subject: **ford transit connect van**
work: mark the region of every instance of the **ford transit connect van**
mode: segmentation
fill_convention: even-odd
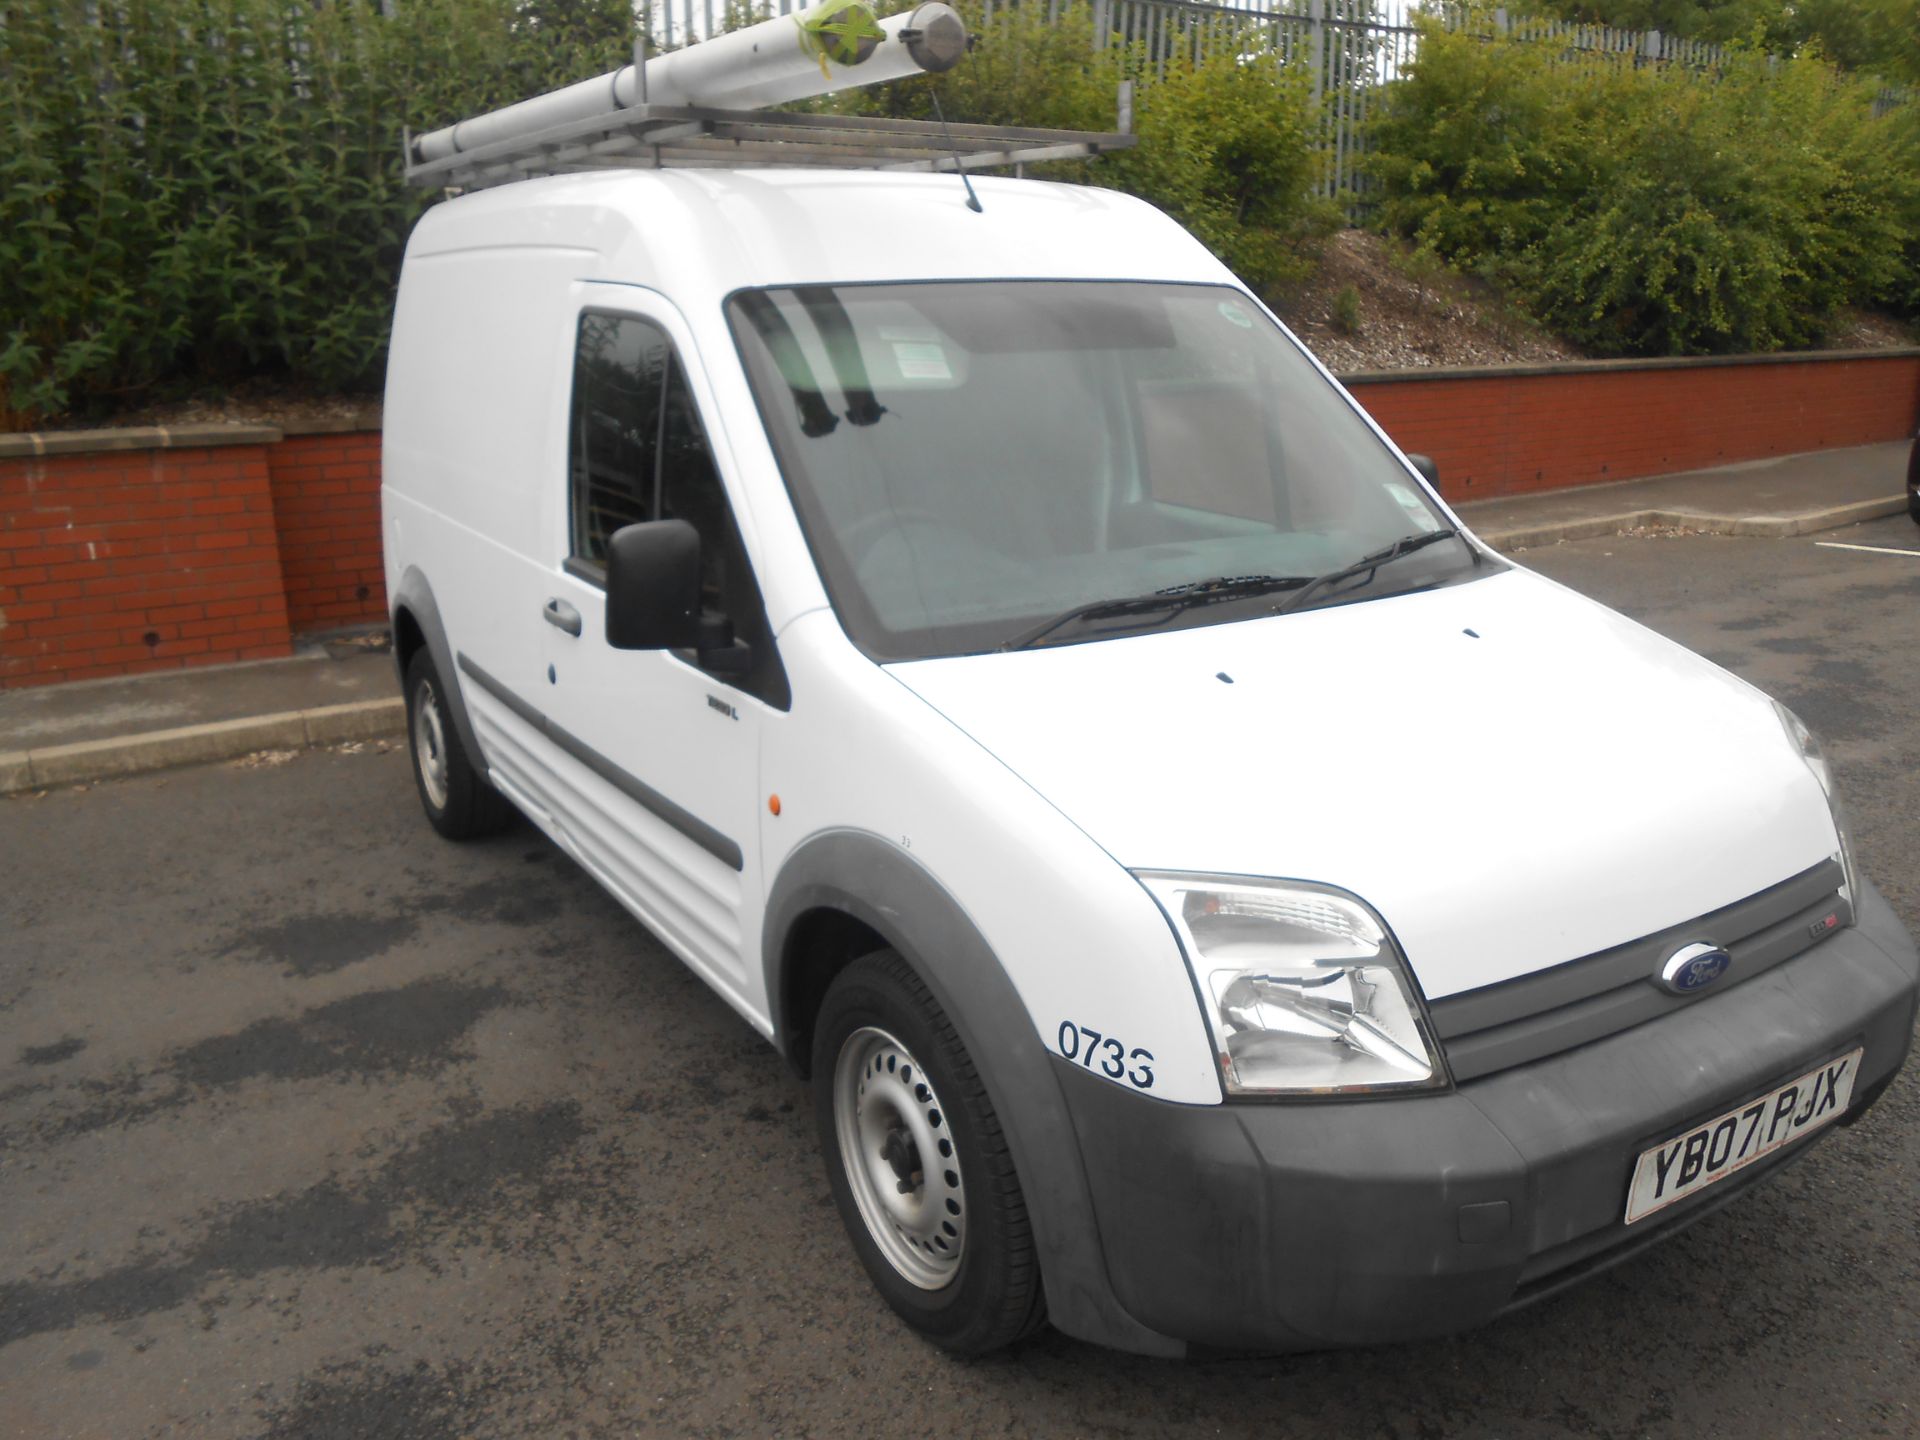
[[[1706,660],[1488,550],[1308,352],[1193,237],[1143,203],[1096,189],[981,179],[977,213],[951,176],[691,169],[530,179],[434,206],[410,237],[398,299],[385,410],[384,550],[420,800],[442,835],[477,836],[522,813],[566,851],[811,1080],[827,1174],[853,1247],[887,1304],[936,1344],[979,1353],[1042,1325],[1140,1353],[1324,1347],[1425,1337],[1487,1321],[1669,1235],[1730,1200],[1872,1105],[1908,1053],[1920,963],[1904,930],[1856,866],[1826,761],[1794,715]]]

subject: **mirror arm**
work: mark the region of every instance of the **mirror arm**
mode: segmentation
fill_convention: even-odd
[[[752,668],[752,646],[737,641],[731,621],[724,615],[709,611],[700,615],[699,634],[695,652],[700,667],[718,675],[735,676],[747,674]]]
[[[752,648],[744,644],[735,643],[713,649],[702,648],[696,652],[700,667],[717,675],[732,677],[747,675],[752,669]]]

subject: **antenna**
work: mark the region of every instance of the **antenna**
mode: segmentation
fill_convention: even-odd
[[[967,195],[967,207],[976,213],[983,213],[983,207],[971,184],[964,162],[945,119],[937,92],[932,92],[932,99],[934,110],[949,149],[952,153],[953,164],[963,182]]]

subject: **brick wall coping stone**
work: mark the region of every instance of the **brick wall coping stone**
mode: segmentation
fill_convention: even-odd
[[[1824,351],[1792,351],[1746,354],[1562,361],[1542,363],[1452,367],[1413,367],[1398,369],[1343,372],[1336,376],[1344,384],[1358,384],[1585,375],[1648,370],[1686,369],[1920,358],[1920,346]]]
[[[169,426],[0,434],[0,460],[95,452],[113,452],[274,444],[282,438],[283,431],[277,426],[218,423],[200,423]]]
[[[355,405],[334,416],[292,417],[259,423],[199,422],[165,426],[144,426],[44,432],[12,432],[0,434],[0,460],[67,454],[270,444],[295,436],[375,432],[381,429],[382,411],[378,401]]]
[[[287,417],[272,421],[286,437],[316,434],[335,434],[379,431],[382,427],[382,403],[376,400],[356,404],[337,415],[318,417]]]
[[[335,416],[287,418],[268,424],[199,423],[173,426],[0,434],[0,459],[79,453],[274,443],[283,438],[308,435],[374,432],[381,429],[382,405],[370,400]],[[1581,375],[1639,371],[1920,358],[1920,346],[1826,351],[1796,351],[1710,356],[1665,357],[1452,367],[1428,367],[1340,372],[1336,376],[1343,384],[1364,384]]]

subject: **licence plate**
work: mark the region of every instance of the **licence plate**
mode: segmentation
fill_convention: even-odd
[[[1710,1186],[1837,1119],[1847,1107],[1863,1052],[1857,1049],[1737,1108],[1645,1151],[1638,1157],[1627,1199],[1625,1223],[1631,1224]]]

